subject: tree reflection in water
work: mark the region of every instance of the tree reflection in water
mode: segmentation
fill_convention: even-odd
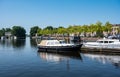
[[[12,40],[12,44],[14,48],[23,48],[25,45],[26,39],[15,39],[17,40]]]
[[[19,48],[23,48],[25,45],[26,40],[24,39],[13,39],[15,40],[11,39],[6,39],[4,40],[0,40],[0,45],[4,47],[8,47]]]
[[[36,47],[37,46],[36,39],[30,39],[30,43],[31,47]]]

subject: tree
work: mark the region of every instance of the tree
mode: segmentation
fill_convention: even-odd
[[[35,26],[30,29],[30,34],[31,36],[35,36],[35,35],[37,32],[39,28],[38,26]]]
[[[0,31],[0,37],[5,35],[5,29],[3,27]]]
[[[65,28],[63,26],[59,26],[58,28]]]
[[[38,36],[39,35],[42,35],[42,29],[40,27],[37,31]]]
[[[45,32],[45,34],[53,34],[54,28],[52,26],[48,26],[42,30],[46,31]]]
[[[102,24],[99,20],[96,24],[96,36],[99,37],[103,37],[103,33]]]
[[[62,34],[68,33],[67,29],[65,28],[60,27],[62,28],[60,28],[59,26],[58,31],[57,33]]]
[[[59,28],[53,28],[53,34],[56,34],[58,29]]]
[[[112,29],[112,24],[111,24],[108,22],[106,22],[105,25],[107,29],[108,32],[109,30],[109,33]]]
[[[46,26],[48,27],[44,28],[44,30],[48,29],[49,30],[53,30],[53,27],[51,26]]]
[[[0,37],[4,35],[4,31],[2,30],[0,30]]]
[[[25,38],[26,36],[26,31],[23,27],[19,26],[13,26],[12,29],[12,35],[13,35],[19,38]]]
[[[71,24],[67,29],[68,33],[75,33],[82,32],[82,29],[80,25],[75,25],[71,26]]]
[[[5,31],[6,32],[11,32],[11,29],[10,28],[6,28]]]

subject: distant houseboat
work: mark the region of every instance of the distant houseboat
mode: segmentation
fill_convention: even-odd
[[[40,50],[44,51],[49,52],[47,51],[56,52],[68,52],[71,51],[69,52],[74,51],[80,50],[80,49],[82,46],[82,44],[77,45],[73,44],[69,44],[62,41],[56,40],[42,40],[40,44],[38,44],[39,51]]]

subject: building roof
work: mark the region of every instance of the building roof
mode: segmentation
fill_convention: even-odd
[[[120,26],[120,24],[112,24],[112,26]]]

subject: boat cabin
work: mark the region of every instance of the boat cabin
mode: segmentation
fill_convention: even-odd
[[[97,40],[97,43],[116,43],[120,42],[119,40],[115,39],[100,39],[102,40]]]
[[[61,43],[57,40],[42,40],[40,44],[38,45],[43,46],[57,46],[55,45],[59,46],[60,44]]]

